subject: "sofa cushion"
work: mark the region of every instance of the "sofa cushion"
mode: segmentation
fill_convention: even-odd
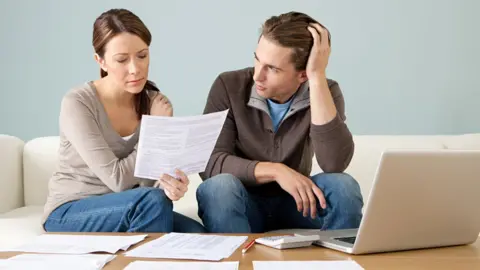
[[[39,206],[28,206],[19,208],[4,214],[0,214],[0,250],[17,246],[30,241],[35,237],[45,232],[44,231],[41,225],[41,218],[43,211],[43,207]]]
[[[445,138],[444,143],[445,147],[449,149],[466,150],[480,150],[480,134],[465,134],[461,135],[452,136]]]
[[[197,174],[193,174],[188,176],[190,183],[187,191],[183,198],[179,200],[174,202],[174,211],[180,213],[196,220],[202,223],[201,219],[198,216],[198,206],[196,196],[196,191],[198,187],[202,182],[201,177]]]
[[[24,187],[25,205],[44,205],[48,194],[48,182],[56,167],[59,144],[59,137],[40,137],[42,138],[37,138],[30,141],[25,144],[23,155],[24,173]]]

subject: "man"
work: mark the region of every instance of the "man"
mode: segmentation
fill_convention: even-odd
[[[216,233],[257,233],[284,228],[333,229],[358,228],[362,215],[363,201],[358,183],[350,176],[343,172],[350,163],[354,150],[354,144],[351,133],[345,123],[344,100],[338,83],[325,77],[330,51],[330,34],[326,29],[308,15],[296,11],[269,18],[264,24],[254,56],[255,67],[221,73],[215,80],[209,94],[204,113],[210,113],[229,109],[227,118],[205,171],[201,176],[204,181],[197,190],[197,198],[199,205],[199,215],[208,231]],[[314,153],[323,173],[309,178]]]

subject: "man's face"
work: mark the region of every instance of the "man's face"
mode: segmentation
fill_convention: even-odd
[[[261,36],[255,52],[255,58],[254,79],[257,93],[264,98],[271,99],[279,103],[284,103],[295,93],[301,83],[303,83],[306,79],[305,72],[296,70],[291,57],[294,49],[283,47]]]

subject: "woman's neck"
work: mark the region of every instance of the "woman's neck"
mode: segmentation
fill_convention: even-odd
[[[110,103],[112,103],[122,107],[125,106],[130,107],[133,105],[134,95],[120,88],[112,83],[106,77],[101,79],[96,82],[96,86],[104,100]]]

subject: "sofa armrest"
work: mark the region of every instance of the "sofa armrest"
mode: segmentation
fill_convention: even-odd
[[[196,197],[196,193],[197,189],[202,182],[201,177],[197,174],[188,175],[190,183],[188,187],[188,191],[185,193],[184,197],[177,201],[173,202],[173,207],[174,211],[181,214],[191,218],[201,223],[202,221],[198,215],[198,203]]]
[[[0,187],[0,213],[2,213],[24,206],[23,181],[23,160],[23,152],[24,142],[18,138],[12,136],[0,134]]]

